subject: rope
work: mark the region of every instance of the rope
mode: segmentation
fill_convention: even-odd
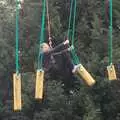
[[[74,7],[74,12],[73,25],[72,38],[72,44],[74,47],[74,42],[75,30],[75,26],[76,14],[76,0],[75,0]]]
[[[69,40],[71,35],[70,34],[71,30],[72,32],[72,46],[74,47],[74,41],[75,37],[74,39],[75,33],[75,25],[76,11],[76,0],[72,0],[71,2],[70,11],[69,23],[68,30],[68,38]],[[79,64],[79,59],[75,51],[75,49],[73,49],[71,52],[73,60],[74,65],[75,64]],[[72,10],[73,12],[73,24],[72,21]],[[72,25],[72,30],[71,27],[71,23]],[[74,4],[74,8],[73,10],[73,6]]]
[[[47,16],[48,28],[48,36],[49,38],[48,37],[49,42],[49,46],[52,48],[51,33],[50,23],[50,19],[49,10],[48,0],[46,0],[46,4],[47,12]]]
[[[100,11],[99,9],[99,27],[100,37],[101,35],[100,39],[104,39],[103,44],[103,48],[105,52],[103,54],[105,57],[106,53],[106,42],[105,42],[107,38],[107,33],[105,31],[104,35],[105,34],[103,37],[105,38],[102,38],[103,33],[101,33],[101,28],[105,26],[103,26],[103,22],[102,19],[103,21],[105,17],[105,21],[107,21],[106,17],[107,19],[105,12],[106,14],[106,9],[105,5],[104,0],[102,0],[101,9]]]
[[[108,7],[109,9],[109,4],[108,0],[104,1],[106,2],[105,5],[105,18],[106,26],[108,27],[109,18],[108,17],[109,10]]]
[[[30,38],[29,33],[30,35],[29,30],[29,24],[26,24],[26,48],[29,48],[30,46]],[[25,13],[24,10],[24,2],[23,0],[21,4],[22,8],[22,15],[21,13],[22,17],[23,17]],[[28,18],[27,23],[29,23],[29,19]]]
[[[29,32],[29,24],[27,24],[26,29],[26,48],[29,48],[30,47],[30,43]],[[24,1],[25,0],[21,1],[21,15],[23,18],[25,13],[24,10]],[[29,23],[29,19],[28,18],[27,23]]]
[[[20,70],[21,72],[23,70],[23,66],[22,61],[23,63],[22,59],[23,55],[22,57],[22,49],[23,51],[22,44],[22,39],[21,41],[20,37],[18,38],[20,39],[19,42],[20,40],[19,47],[19,62],[20,66],[19,64]],[[24,15],[24,1],[22,0],[19,1],[20,7],[19,5],[20,12],[19,17],[20,15],[19,20],[20,21],[23,19]],[[21,22],[19,22],[19,26],[21,26]],[[20,30],[19,32],[19,36],[20,36]]]
[[[20,13],[23,18],[24,14],[24,0],[20,0],[20,5],[21,13]]]
[[[72,0],[70,8],[70,12],[69,23],[68,29],[68,33],[67,36],[69,40],[70,38],[70,32],[71,26],[72,16],[73,4],[73,0]]]
[[[108,47],[109,51],[109,65],[113,64],[112,63],[112,0],[109,1],[110,11],[109,9],[110,14],[110,18],[109,31],[109,39],[108,44],[109,42],[109,49]]]
[[[40,44],[44,42],[44,34],[45,24],[45,20],[46,6],[46,0],[42,0],[43,7],[42,10],[43,11],[42,14],[42,21],[41,26],[40,39],[40,43],[39,41]],[[43,61],[43,55],[39,54],[41,53],[39,51],[38,60],[38,69],[42,69],[43,65],[42,67]]]
[[[16,73],[19,73],[19,4],[18,0],[16,0]]]
[[[102,6],[106,9],[104,10],[105,24],[105,28],[108,30],[109,24],[108,25],[109,20],[108,15],[109,11],[108,7],[109,9],[109,4],[108,0],[104,1],[103,4],[105,6]],[[108,40],[108,31],[106,31],[105,32],[105,36],[104,37],[107,42]],[[105,51],[109,52],[107,51],[109,50],[106,50],[107,43],[105,46]]]

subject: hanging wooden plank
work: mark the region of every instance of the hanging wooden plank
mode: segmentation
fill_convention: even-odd
[[[21,98],[21,74],[15,74],[17,73],[13,74],[13,92],[14,106],[14,110],[16,111],[21,110],[22,105]]]
[[[116,72],[115,69],[114,65],[111,65],[107,67],[108,75],[108,79],[111,80],[117,80]]]
[[[90,86],[94,85],[96,81],[95,81],[88,71],[86,70],[82,64],[80,64],[77,70],[77,74],[82,77],[86,84]]]
[[[44,76],[44,71],[40,71],[38,70],[36,74],[36,79],[35,92],[35,98],[38,99],[42,99],[43,97],[43,90]]]

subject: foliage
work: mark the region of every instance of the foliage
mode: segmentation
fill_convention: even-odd
[[[20,70],[22,74],[22,94],[23,108],[21,112],[13,112],[12,89],[12,75],[15,71],[15,5],[15,1],[11,0],[0,0],[0,63],[0,91],[0,119],[3,120],[69,120],[120,120],[120,82],[119,84],[120,76],[120,35],[120,0],[113,0],[113,62],[115,65],[118,78],[118,81],[114,81],[112,82],[108,81],[106,73],[106,67],[108,63],[108,25],[105,21],[105,15],[103,5],[105,1],[101,2],[101,0],[77,0],[77,14],[76,19],[75,42],[75,48],[78,55],[82,64],[92,73],[97,82],[93,87],[87,87],[86,84],[83,84],[83,80],[77,81],[73,90],[73,94],[66,93],[63,87],[62,79],[59,77],[54,80],[50,78],[52,76],[47,76],[48,78],[44,84],[44,97],[43,101],[35,101],[34,98],[35,74],[36,70],[37,60],[39,41],[39,36],[41,24],[41,1],[35,0],[25,0],[24,9],[24,14],[20,18],[19,24],[20,24],[20,44],[19,48],[20,62]],[[49,8],[51,24],[51,29],[53,40],[53,44],[55,45],[63,41],[66,36],[68,25],[70,2],[67,0],[49,0]],[[45,39],[47,42],[47,19],[46,22],[45,35]]]

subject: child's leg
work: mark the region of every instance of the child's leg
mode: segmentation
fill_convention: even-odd
[[[71,71],[74,69],[74,64],[73,63],[69,52],[65,52],[67,53],[65,55],[67,59],[67,63]]]
[[[67,58],[67,62],[68,66],[73,74],[74,73],[75,73],[77,69],[79,66],[80,65],[74,65],[74,64],[70,56],[70,53],[66,53]]]

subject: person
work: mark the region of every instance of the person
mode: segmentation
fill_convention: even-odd
[[[73,46],[69,47],[69,40],[67,40],[62,43],[53,48],[52,48],[46,43],[42,43],[40,46],[40,57],[43,56],[43,68],[45,71],[49,71],[52,66],[57,67],[58,62],[57,64],[55,58],[55,57],[60,55],[62,54],[66,55],[68,60],[66,61],[68,61],[67,65],[68,63],[70,70],[71,68],[72,73],[75,73],[77,68],[77,67],[78,66],[73,64],[70,56],[69,53],[73,48],[74,50]]]
[[[45,72],[45,79],[48,80],[62,80],[63,84],[62,88],[63,87],[65,91],[66,92],[64,93],[73,94],[73,90],[75,87],[76,81],[78,80],[74,74],[76,72],[77,66],[72,63],[72,60],[70,55],[70,51],[75,48],[72,47],[74,46],[70,46],[69,48],[69,40],[67,40],[54,47],[55,48],[50,47],[47,43],[42,43],[40,46],[40,56],[42,56],[43,60],[43,68]]]

